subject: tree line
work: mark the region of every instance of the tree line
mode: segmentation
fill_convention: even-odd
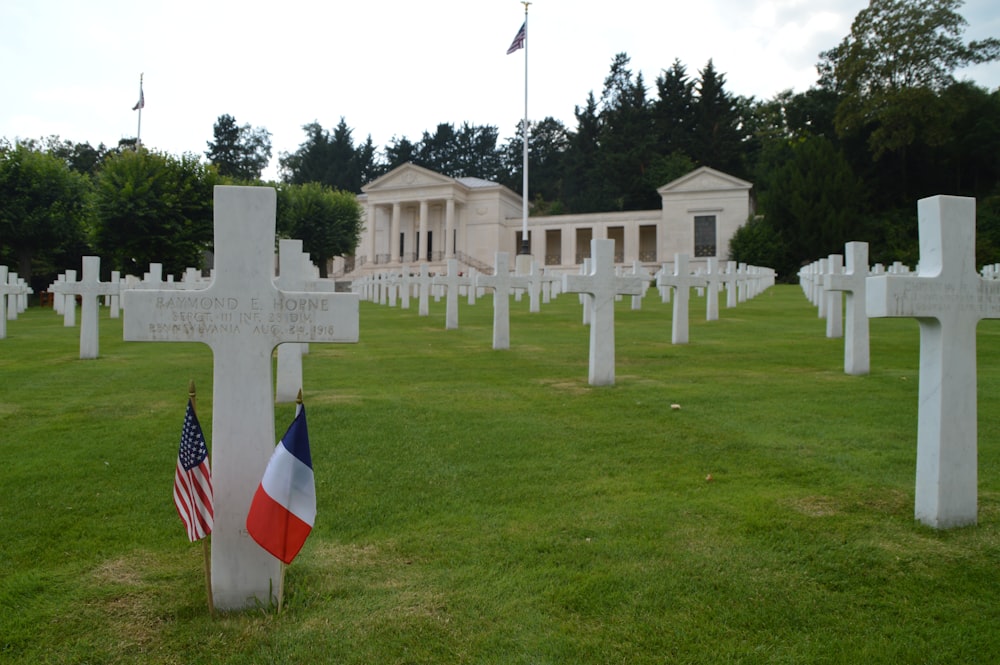
[[[912,264],[918,259],[915,200],[934,194],[970,195],[978,199],[978,259],[996,262],[1000,243],[1000,93],[953,77],[957,68],[1000,58],[1000,41],[994,38],[966,43],[962,36],[967,23],[959,12],[963,0],[870,0],[841,42],[818,56],[816,84],[800,94],[785,90],[766,100],[733,95],[711,59],[693,74],[677,59],[648,86],[626,53],[615,54],[599,95],[591,91],[574,110],[574,128],[550,116],[528,125],[531,215],[653,209],[661,205],[655,189],[703,164],[753,182],[755,213],[732,241],[729,258],[774,267],[788,280],[804,262],[841,251],[846,240],[869,240],[873,261],[902,260]],[[521,123],[501,142],[498,127],[442,122],[416,140],[397,136],[379,151],[370,138],[357,142],[343,117],[331,131],[314,121],[303,127],[305,138],[295,151],[278,155],[280,192],[318,186],[331,193],[350,194],[399,165],[411,162],[452,177],[474,176],[498,182],[520,193],[523,181]],[[187,181],[192,196],[200,195],[194,182],[255,182],[271,158],[270,133],[223,115],[216,122],[204,165],[192,157],[160,156],[181,172],[196,171]],[[59,160],[73,176],[66,187],[83,187],[77,175],[99,182],[109,164],[124,163],[128,145],[109,150],[54,140],[45,144],[0,147],[0,197],[5,197],[4,163],[25,146]],[[79,234],[59,232],[63,253],[111,236],[95,249],[115,249],[120,261],[139,260],[136,245],[127,250],[124,237],[103,232],[108,207],[67,206],[66,215],[90,213]],[[0,261],[12,259],[7,204],[0,198]],[[206,209],[174,203],[162,211],[149,205],[149,218],[206,214]],[[331,251],[350,254],[358,235],[348,227]],[[184,226],[172,221],[166,237],[184,237]],[[204,246],[204,238],[193,231],[182,245]],[[157,190],[150,185],[136,189],[153,196]]]

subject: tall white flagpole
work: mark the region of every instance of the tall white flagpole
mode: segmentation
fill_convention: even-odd
[[[522,240],[519,255],[530,255],[530,248],[528,228],[529,184],[528,167],[529,145],[528,147],[529,134],[528,111],[528,52],[529,42],[527,38],[528,18],[528,8],[531,2],[522,0],[525,10],[524,29],[525,27],[524,58],[525,73],[524,78],[525,85],[524,96],[524,115],[522,127],[523,150],[522,221]]]
[[[143,81],[143,72],[140,75],[140,96],[136,106],[138,110],[138,120],[136,148],[137,152],[141,147],[141,120],[142,110],[144,106]]]

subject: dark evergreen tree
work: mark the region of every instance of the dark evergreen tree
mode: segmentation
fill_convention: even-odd
[[[647,209],[656,205],[659,200],[655,190],[648,187],[646,176],[655,158],[655,141],[652,129],[652,116],[646,98],[646,90],[641,72],[635,78],[628,67],[630,59],[624,52],[615,56],[602,93],[600,116],[599,147],[596,166],[603,186],[601,210],[628,210]]]
[[[385,167],[386,171],[390,171],[406,163],[416,163],[418,156],[419,146],[413,143],[405,137],[399,138],[394,136],[390,144],[386,146],[385,151],[386,160]]]
[[[565,208],[563,185],[566,158],[572,137],[561,121],[550,116],[534,124],[529,135],[528,167],[529,171],[529,196],[532,202],[532,214],[560,214]],[[523,193],[523,141],[521,137],[522,120],[517,127],[517,136],[508,139],[503,152],[503,176],[499,181],[517,193]]]
[[[458,154],[457,136],[453,125],[449,123],[439,123],[433,135],[425,131],[419,145],[416,163],[421,166],[450,177],[457,177],[463,175]]]
[[[213,129],[214,141],[207,142],[208,148],[205,154],[209,161],[217,167],[220,175],[242,181],[251,181],[258,180],[270,161],[271,155],[270,133],[264,128],[253,128],[248,124],[238,126],[233,116],[226,114],[218,117]]]
[[[568,212],[578,213],[595,211],[604,209],[601,191],[601,181],[597,166],[597,154],[599,149],[600,123],[597,112],[597,103],[592,91],[588,96],[585,106],[574,109],[577,125],[576,131],[571,134],[565,160],[565,199]]]
[[[694,125],[692,137],[691,156],[698,164],[711,167],[737,176],[745,176],[746,172],[742,164],[740,118],[735,100],[725,89],[725,76],[717,72],[710,59],[704,69],[699,72],[694,109]]]
[[[651,111],[656,150],[661,156],[679,152],[690,155],[695,122],[694,111],[694,81],[690,80],[686,72],[686,68],[679,60],[675,60],[670,69],[662,71],[656,82],[658,97],[652,104]]]

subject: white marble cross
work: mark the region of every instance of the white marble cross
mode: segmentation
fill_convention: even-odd
[[[637,260],[633,262],[633,267],[630,275],[643,279],[647,289],[651,276],[647,269],[644,267],[640,261]],[[631,301],[631,310],[641,310],[641,305],[646,289],[644,288],[642,293],[632,296]]]
[[[584,293],[580,293],[578,297],[582,307],[582,319],[583,325],[589,326],[591,322],[591,314],[593,302],[593,298]],[[585,257],[582,262],[579,274],[584,276],[592,274],[593,260],[591,257]]]
[[[119,284],[100,281],[100,256],[83,256],[82,261],[82,274],[80,281],[70,281],[69,275],[66,282],[57,282],[52,288],[54,292],[59,293],[69,299],[68,310],[75,311],[75,296],[79,295],[81,298],[80,359],[96,359],[99,354],[99,329],[98,306],[100,296],[119,293]]]
[[[75,327],[76,323],[76,300],[75,296],[64,291],[60,292],[62,285],[75,283],[76,279],[76,270],[67,270],[64,274],[64,281],[55,285],[53,289],[56,293],[61,295],[63,299],[63,323],[64,327]]]
[[[841,291],[829,288],[832,279],[843,274],[844,260],[843,255],[832,254],[827,257],[825,273],[820,276],[822,289],[820,297],[824,299],[826,315],[826,337],[831,339],[843,337],[843,295]]]
[[[690,288],[696,286],[704,286],[706,282],[706,277],[691,274],[689,264],[689,258],[687,254],[680,253],[675,255],[673,275],[661,273],[657,280],[657,287],[667,286],[674,289],[672,325],[672,344],[686,344],[689,340],[689,310]]]
[[[532,260],[528,277],[527,289],[529,294],[529,313],[536,313],[540,312],[540,299],[542,287],[542,270],[537,261]]]
[[[508,349],[510,344],[509,323],[509,302],[512,289],[517,288],[525,288],[528,284],[528,277],[511,274],[508,265],[509,260],[507,252],[497,252],[495,256],[495,267],[493,275],[477,274],[475,284],[470,288],[474,290],[480,287],[493,288],[494,323],[493,328],[493,349]]]
[[[446,329],[458,329],[458,300],[460,286],[470,286],[470,279],[466,276],[459,276],[458,259],[447,259],[448,275],[433,277],[432,284],[444,287],[446,291]]]
[[[588,299],[592,301],[590,327],[589,373],[588,380],[590,385],[613,385],[615,381],[615,296],[620,295],[637,295],[648,285],[641,278],[632,276],[616,277],[614,259],[615,242],[610,239],[591,239],[592,270],[586,275],[564,274],[563,279],[563,291],[587,294]]]
[[[303,343],[284,343],[277,347],[275,395],[275,403],[289,403],[294,402],[303,386],[303,375],[302,358],[308,345]],[[304,257],[301,239],[279,239],[279,276],[273,281],[277,288],[286,291],[306,291],[305,282],[310,273]]]
[[[198,341],[209,345],[213,352],[212,465],[215,506],[211,567],[215,606],[228,610],[269,603],[274,592],[281,598],[280,561],[253,542],[245,528],[249,505],[275,447],[272,369],[272,353],[276,345],[291,342],[357,342],[359,334],[359,299],[358,294],[290,292],[277,289],[273,283],[276,196],[273,187],[215,187],[214,201],[216,269],[210,286],[197,291],[125,291],[124,337],[126,341]]]
[[[721,274],[721,281],[726,290],[726,308],[733,308],[737,306],[737,297],[738,283],[740,278],[737,269],[737,263],[734,261],[727,261],[726,271]]]
[[[403,265],[401,269],[400,284],[400,309],[409,309],[410,305],[410,299],[412,283],[412,278],[410,274],[410,269],[408,265]]]
[[[421,263],[419,275],[415,280],[418,285],[418,316],[429,316],[429,294],[431,282],[431,278],[429,275],[429,269],[427,263]]]
[[[834,274],[827,275],[825,289],[846,292],[844,332],[844,372],[850,375],[864,375],[870,372],[870,346],[869,323],[866,311],[866,282],[868,275],[868,243],[855,241],[845,244],[846,271],[838,275]]]
[[[7,305],[9,296],[12,300],[18,292],[16,284],[11,284],[8,280],[8,267],[0,264],[0,339],[6,338],[7,307],[12,307],[16,310],[17,304],[13,302]]]
[[[467,292],[467,303],[470,305],[475,305],[477,298],[477,288],[475,285],[478,271],[473,266],[468,269],[469,286],[466,288]]]
[[[935,528],[948,528],[977,523],[977,386],[976,327],[982,318],[1000,318],[1000,282],[982,280],[975,267],[975,199],[962,197],[936,196],[918,201],[920,260],[918,273],[872,276],[867,279],[867,312],[869,317],[916,317],[920,328],[920,358],[915,519]]]
[[[116,319],[120,317],[120,296],[122,285],[120,271],[114,269],[111,273],[110,284],[114,284],[115,288],[106,298],[109,309],[109,318]]]
[[[715,321],[719,319],[719,291],[723,282],[723,277],[716,257],[708,257],[706,260],[706,269],[704,276],[706,283],[706,321]]]

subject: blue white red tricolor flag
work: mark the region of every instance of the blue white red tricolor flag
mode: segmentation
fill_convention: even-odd
[[[286,564],[290,564],[302,547],[313,526],[316,513],[316,495],[304,405],[300,406],[296,417],[276,447],[253,498],[247,518],[247,531],[259,545]]]
[[[526,22],[525,20],[507,51],[508,55],[520,49],[525,47],[526,39]]]
[[[198,541],[211,533],[213,526],[213,494],[206,442],[191,401],[189,400],[183,427],[176,467],[173,496],[178,513],[185,525],[190,542]]]

